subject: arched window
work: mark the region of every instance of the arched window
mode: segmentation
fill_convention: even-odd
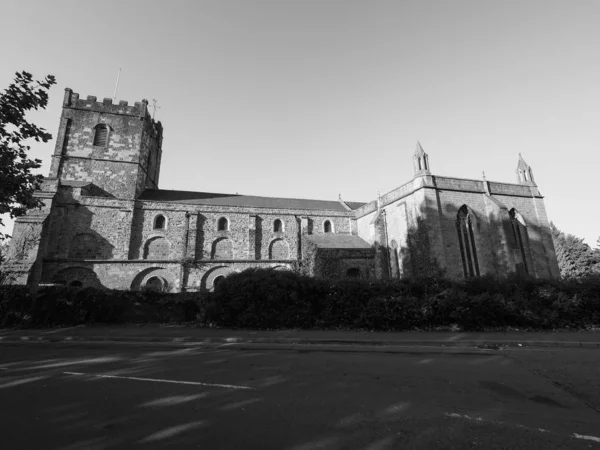
[[[280,219],[276,219],[273,224],[273,231],[277,233],[278,232],[282,232],[283,230],[282,222]]]
[[[233,246],[231,240],[226,238],[220,238],[215,241],[212,246],[211,259],[222,259],[229,260],[233,259]]]
[[[165,228],[166,220],[164,216],[162,215],[157,215],[154,221],[154,229],[163,229]]]
[[[324,232],[327,233],[331,233],[332,231],[332,226],[330,221],[328,220],[326,220],[323,225]]]
[[[463,205],[459,210],[457,216],[456,224],[463,268],[465,277],[471,277],[480,275],[478,264],[477,255],[474,236],[472,227],[471,214],[466,205]]]
[[[269,259],[274,260],[285,260],[289,258],[289,247],[287,243],[282,239],[276,239],[270,244],[269,251]]]
[[[95,127],[95,132],[94,136],[93,145],[96,146],[106,147],[108,140],[109,131],[109,127],[104,124],[100,124]]]
[[[168,260],[170,253],[170,247],[169,243],[166,238],[161,237],[157,237],[148,241],[145,247],[144,255],[144,259],[155,260]]]
[[[225,217],[221,217],[218,221],[218,225],[217,227],[218,231],[227,231],[229,227],[228,222],[228,221]]]
[[[521,258],[521,262],[516,262],[516,267],[517,273],[523,273],[528,276],[529,272],[529,268],[527,260],[528,236],[527,227],[523,218],[517,210],[513,208],[509,212],[512,227],[513,235],[516,245],[519,250]]]

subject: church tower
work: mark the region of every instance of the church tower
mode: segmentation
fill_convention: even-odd
[[[428,155],[424,151],[419,141],[418,140],[415,150],[413,158],[414,169],[414,173],[415,177],[423,175],[431,175],[429,164]]]
[[[156,122],[149,116],[147,99],[129,106],[127,101],[120,101],[117,105],[109,98],[105,98],[102,102],[98,102],[95,96],[88,96],[86,100],[80,99],[78,94],[67,88],[64,97],[62,113],[49,178],[58,178],[61,184],[89,182],[94,185],[99,195],[128,200],[136,199],[144,189],[156,189],[158,186],[163,130],[160,122]]]

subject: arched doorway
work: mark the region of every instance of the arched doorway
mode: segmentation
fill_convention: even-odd
[[[223,275],[218,275],[220,276],[215,277],[213,281],[213,289],[216,289],[219,284],[222,283],[225,278]]]
[[[165,285],[166,283],[160,277],[154,276],[149,278],[146,282],[144,286],[144,289],[149,291],[156,292],[163,292],[165,289]]]

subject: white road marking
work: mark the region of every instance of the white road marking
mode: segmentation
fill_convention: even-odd
[[[136,377],[130,377],[110,375],[92,374],[77,372],[62,372],[65,374],[79,376],[88,376],[101,378],[122,379],[137,381],[141,381],[158,382],[174,384],[190,385],[211,387],[215,387],[245,390],[254,390],[255,388],[247,386],[239,385],[218,384],[198,382],[174,380],[159,379]]]
[[[98,357],[96,358],[87,358],[75,360],[57,362],[55,363],[44,364],[20,369],[18,370],[30,370],[45,369],[62,367],[72,365],[99,364],[104,363],[108,363],[113,362],[120,361],[124,358],[118,357]]]
[[[473,420],[477,422],[488,422],[497,424],[502,425],[511,425],[504,422],[492,420],[485,420],[481,418],[477,417],[471,417],[467,415],[463,415],[454,413],[445,413],[445,415],[449,417],[460,418],[464,419]],[[584,440],[588,440],[600,443],[600,437],[591,436],[587,435],[582,435],[577,433],[573,433],[570,437]],[[540,432],[545,433],[558,434],[542,428],[535,429]],[[530,428],[520,424],[516,424],[516,427],[529,430],[536,430],[532,428]]]
[[[4,367],[0,367],[0,370],[5,370],[6,371],[10,369]]]
[[[51,334],[59,332],[83,327],[82,325],[78,325],[80,326],[75,326],[63,328],[60,328],[53,330],[45,332],[42,332],[42,334]]]
[[[595,441],[600,443],[600,438],[598,437],[584,435],[576,434],[578,433],[573,433],[573,437],[580,439],[587,440]]]
[[[222,411],[227,411],[242,408],[251,404],[261,401],[260,399],[250,399],[248,400],[229,404],[224,406],[219,409]]]
[[[33,382],[48,378],[45,376],[39,376],[35,377],[25,378],[6,383],[0,384],[0,389],[13,387],[32,382]]]
[[[182,404],[206,397],[209,394],[205,393],[201,393],[201,394],[185,396],[174,396],[162,398],[145,403],[140,406],[144,407],[169,406]]]
[[[150,435],[143,439],[138,442],[144,443],[152,442],[168,438],[191,429],[196,428],[205,424],[205,421],[197,421],[167,428],[163,430]]]

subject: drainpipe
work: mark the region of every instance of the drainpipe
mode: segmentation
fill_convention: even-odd
[[[392,279],[391,268],[390,260],[389,247],[389,241],[387,229],[387,224],[386,213],[385,209],[382,209],[382,213],[384,225],[384,231],[386,246],[386,260],[388,267],[388,276],[390,280]]]
[[[179,278],[180,292],[183,292],[183,287],[185,267],[187,254],[188,245],[189,231],[190,213],[186,212],[185,216],[184,229],[184,234],[182,254],[182,261],[180,267],[180,274]]]

